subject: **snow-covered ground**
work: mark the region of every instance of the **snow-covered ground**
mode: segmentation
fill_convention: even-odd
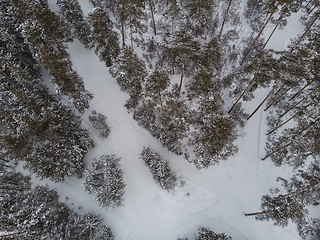
[[[160,142],[152,137],[148,132],[137,125],[123,105],[127,97],[109,73],[107,68],[92,51],[87,49],[78,41],[74,40],[69,46],[69,50],[74,69],[83,77],[87,90],[94,94],[94,98],[91,102],[91,109],[86,112],[83,117],[83,126],[89,128],[96,145],[86,156],[87,162],[104,154],[115,154],[122,159],[120,163],[125,173],[124,180],[127,185],[125,191],[124,206],[115,208],[107,209],[100,208],[94,198],[84,191],[82,180],[71,178],[62,183],[56,184],[44,181],[57,189],[63,200],[67,197],[66,203],[76,208],[82,206],[84,211],[92,211],[103,216],[107,225],[111,227],[116,239],[147,240],[173,240],[183,236],[191,238],[200,226],[208,227],[217,232],[224,232],[234,239],[267,240],[279,239],[284,240],[291,240],[300,239],[295,226],[291,225],[286,228],[276,227],[269,221],[260,222],[251,217],[246,217],[243,213],[260,211],[261,196],[269,193],[269,189],[277,186],[276,176],[289,177],[292,170],[288,167],[276,168],[270,160],[260,160],[265,154],[264,148],[266,137],[266,114],[262,108],[248,121],[241,136],[236,142],[239,152],[228,160],[204,170],[197,170],[193,164],[188,162],[184,159],[169,152],[161,146]],[[181,183],[174,191],[170,192],[163,190],[155,183],[149,170],[139,156],[144,146],[150,146],[168,160],[171,167],[181,179]],[[110,136],[104,140],[98,137],[99,133],[92,128],[88,120],[88,115],[93,109],[107,116],[107,121],[112,130]],[[297,30],[301,31],[293,19],[288,21],[294,24],[291,28],[276,32],[269,46],[283,48],[288,44],[290,38]],[[268,89],[262,89],[257,92],[254,100],[246,104],[247,113],[251,113],[267,93]],[[85,14],[91,10],[92,6],[85,0],[81,2]]]

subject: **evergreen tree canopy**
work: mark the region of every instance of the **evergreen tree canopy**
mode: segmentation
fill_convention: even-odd
[[[85,188],[89,193],[94,195],[97,200],[102,207],[114,207],[121,206],[123,199],[125,184],[123,181],[123,172],[120,168],[120,163],[119,165],[120,158],[118,158],[114,155],[102,155],[99,159],[95,159],[89,166],[85,173],[85,183],[84,181]]]
[[[56,190],[52,190],[47,186],[37,186],[31,190],[30,185],[30,177],[25,177],[20,173],[7,172],[0,174],[0,179],[7,183],[17,187],[10,189],[6,189],[2,186],[2,190],[7,192],[1,195],[0,222],[0,229],[3,238],[8,239],[70,239],[74,240],[79,239],[88,239],[92,240],[101,239],[114,239],[111,230],[102,224],[102,218],[91,213],[85,214],[74,212],[67,207],[67,205],[58,201],[59,197]]]
[[[109,17],[108,13],[104,10],[100,8],[96,8],[87,15],[87,20],[91,27],[91,36],[90,34],[91,43],[88,45],[95,48],[95,53],[100,57],[101,61],[104,61],[107,67],[110,67],[115,59],[116,59],[119,52],[118,38],[116,32],[112,31],[113,24]]]

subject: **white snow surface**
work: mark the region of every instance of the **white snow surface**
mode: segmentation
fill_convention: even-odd
[[[83,179],[71,178],[62,183],[53,183],[47,180],[37,182],[47,184],[57,189],[61,197],[69,206],[76,208],[82,206],[85,212],[95,212],[103,217],[106,225],[112,228],[115,239],[124,240],[174,240],[180,237],[188,237],[192,240],[199,226],[209,227],[212,231],[224,232],[235,240],[239,239],[262,240],[291,240],[300,239],[295,225],[291,224],[285,228],[273,226],[273,221],[256,221],[253,217],[246,217],[244,213],[260,211],[261,196],[269,193],[269,189],[280,185],[275,181],[277,176],[289,178],[291,174],[291,168],[287,167],[276,168],[269,159],[261,161],[265,154],[264,148],[266,139],[265,134],[267,130],[265,118],[266,114],[262,108],[248,121],[241,136],[236,142],[240,152],[229,159],[207,169],[197,170],[193,164],[186,161],[183,157],[174,155],[161,146],[160,142],[152,137],[147,131],[141,128],[127,111],[124,104],[128,97],[126,93],[122,92],[115,79],[111,77],[106,66],[99,59],[92,50],[86,49],[77,39],[69,45],[69,50],[74,69],[83,77],[86,89],[95,95],[91,102],[90,109],[83,116],[83,126],[89,128],[96,145],[86,156],[87,164],[94,158],[98,158],[103,154],[115,154],[122,159],[120,163],[124,173],[124,180],[126,184],[124,199],[124,206],[110,209],[101,208],[91,195],[84,191]],[[149,169],[139,157],[143,146],[150,146],[159,152],[183,182],[173,190],[169,192],[160,188],[153,179]],[[107,122],[111,129],[111,135],[106,139],[100,138],[98,131],[92,128],[88,120],[88,116],[93,109],[107,116]],[[256,98],[246,105],[246,110],[251,113],[267,93],[267,88],[256,91]],[[288,35],[277,31],[274,38],[285,47],[289,40]],[[86,15],[94,7],[86,0],[79,0]],[[270,45],[275,44],[270,40]]]
[[[91,50],[85,49],[79,41],[75,40],[69,47],[74,69],[83,77],[87,89],[94,94],[94,98],[91,102],[91,108],[107,116],[107,121],[112,130],[110,136],[106,139],[99,138],[99,133],[91,127],[87,118],[89,111],[83,116],[83,126],[91,129],[91,135],[97,146],[89,152],[86,157],[87,162],[104,154],[115,154],[123,159],[120,163],[124,173],[124,180],[127,185],[125,191],[123,207],[107,209],[101,208],[95,200],[83,190],[82,179],[71,178],[62,183],[55,186],[62,197],[68,196],[68,204],[73,203],[77,206],[83,206],[85,211],[92,211],[103,216],[107,225],[111,227],[116,239],[149,240],[171,240],[184,236],[191,239],[199,226],[210,227],[213,231],[224,232],[236,239],[282,239],[287,240],[300,239],[295,226],[286,228],[274,227],[271,222],[263,222],[257,221],[252,217],[246,217],[243,213],[260,211],[261,195],[269,193],[269,189],[277,186],[276,177],[281,175],[285,177],[290,173],[291,169],[276,168],[270,161],[260,161],[265,153],[264,148],[266,128],[264,112],[261,110],[249,120],[241,136],[236,143],[239,148],[238,154],[219,164],[203,170],[197,170],[192,163],[188,163],[184,158],[171,153],[161,146],[160,142],[139,126],[128,112],[124,106],[127,96],[120,88],[115,79],[110,76],[107,68]],[[169,192],[160,188],[153,179],[149,169],[139,157],[143,146],[149,146],[158,151],[168,161],[170,166],[185,183],[174,190]],[[251,102],[247,109],[251,112],[266,94],[267,90],[263,89],[258,92],[255,100]]]

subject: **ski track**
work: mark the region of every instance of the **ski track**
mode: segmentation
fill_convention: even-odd
[[[67,204],[71,207],[76,208],[82,206],[85,212],[94,212],[99,214],[103,217],[106,224],[111,227],[116,240],[173,240],[183,236],[192,239],[199,226],[210,227],[213,231],[225,233],[232,236],[235,240],[250,239],[269,240],[273,239],[290,240],[300,239],[295,228],[285,229],[273,226],[271,222],[260,222],[251,217],[245,217],[244,212],[260,211],[261,196],[268,193],[268,189],[275,186],[275,178],[280,170],[276,171],[271,161],[261,161],[260,143],[265,141],[265,130],[262,108],[249,120],[244,130],[244,136],[240,136],[236,143],[239,148],[239,152],[229,159],[207,169],[197,170],[193,164],[163,148],[158,140],[154,139],[147,131],[138,126],[123,105],[128,97],[126,93],[122,92],[115,79],[111,77],[106,66],[99,59],[92,50],[86,49],[76,38],[73,43],[69,44],[69,51],[74,69],[83,77],[86,89],[94,94],[94,98],[90,103],[91,109],[85,112],[82,125],[90,130],[90,135],[95,142],[95,147],[86,154],[85,161],[89,162],[103,154],[115,154],[121,158],[121,166],[124,171],[124,180],[127,185],[125,190],[124,201],[124,206],[120,207],[107,209],[101,208],[93,197],[84,190],[82,179],[70,178],[64,182],[56,184],[46,180],[41,183],[56,187],[62,199],[68,196]],[[150,146],[161,153],[164,158],[168,160],[170,166],[185,183],[169,192],[162,189],[155,183],[149,170],[139,157],[143,146]],[[107,123],[111,128],[111,132],[107,139],[100,138],[98,131],[92,128],[88,116],[93,109],[107,116]],[[285,36],[281,35],[280,39],[273,37],[267,45],[278,49],[287,43],[290,36],[286,32]],[[246,104],[247,108],[255,107],[264,96],[267,90],[261,89],[254,100]],[[81,0],[80,3],[85,14],[92,10],[92,5],[88,1]],[[54,0],[49,0],[50,7],[56,8]],[[243,28],[241,35],[248,36],[249,32]],[[274,36],[281,34],[280,30],[276,30]]]
[[[91,109],[84,114],[84,126],[90,128],[91,134],[96,143],[96,147],[89,151],[86,161],[104,154],[115,154],[122,159],[120,163],[124,173],[124,180],[127,185],[124,197],[124,206],[105,210],[99,207],[93,197],[88,195],[81,199],[86,194],[78,180],[71,180],[59,187],[58,191],[84,207],[84,210],[97,212],[103,216],[106,223],[112,228],[116,239],[149,240],[168,240],[183,236],[192,237],[199,226],[206,226],[217,232],[224,232],[230,235],[235,239],[274,239],[275,229],[283,235],[282,229],[271,226],[266,222],[260,222],[244,216],[244,212],[259,210],[260,198],[264,191],[265,182],[268,181],[264,168],[260,166],[261,162],[259,154],[262,117],[262,111],[251,119],[245,128],[246,135],[237,140],[239,148],[239,153],[229,159],[207,169],[197,170],[193,164],[189,163],[184,159],[169,152],[161,146],[160,142],[152,137],[147,131],[141,128],[123,106],[128,95],[121,91],[115,79],[110,76],[107,68],[91,50],[85,49],[79,41],[75,40],[69,47],[73,67],[83,78],[87,89],[94,94],[94,98],[91,102]],[[169,160],[170,166],[185,183],[183,186],[178,186],[172,191],[168,192],[162,189],[155,183],[149,170],[139,157],[143,146],[150,146],[161,153],[164,158]],[[107,116],[107,121],[111,128],[110,136],[104,140],[98,137],[98,132],[90,127],[90,123],[87,119],[89,112],[94,109]],[[293,238],[285,238],[280,239],[295,239]]]

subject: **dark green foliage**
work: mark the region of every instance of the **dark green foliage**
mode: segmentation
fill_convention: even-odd
[[[209,229],[210,228],[201,227],[200,226],[198,235],[196,236],[195,237],[196,240],[232,240],[232,238],[223,233],[216,233]]]
[[[90,38],[89,40],[90,32],[90,27],[86,21],[85,21],[83,13],[80,5],[78,1],[79,0],[57,0],[57,4],[60,8],[60,11],[63,16],[66,20],[72,27],[74,30],[74,35],[87,47],[90,42]]]
[[[89,107],[89,102],[94,96],[86,90],[84,86],[83,79],[78,75],[76,71],[71,69],[72,63],[64,51],[57,51],[53,50],[51,46],[43,44],[37,45],[37,52],[36,59],[40,65],[47,69],[49,73],[52,77],[52,82],[58,85],[58,92],[62,94],[70,97],[70,101],[74,104],[75,108],[81,113],[83,113],[85,109]]]
[[[176,185],[177,179],[176,174],[172,171],[168,165],[168,161],[164,160],[160,155],[159,153],[149,147],[143,147],[142,153],[141,153],[140,157],[145,163],[149,168],[153,176],[153,179],[159,184],[161,188],[168,190],[173,189]]]
[[[165,27],[168,35],[173,35],[175,31],[176,31],[180,28],[182,24],[182,20],[185,18],[185,14],[182,10],[177,0],[172,0],[174,1],[170,1],[170,5],[169,8],[164,11],[163,16],[165,17],[164,20],[165,21],[167,26]]]
[[[188,109],[186,104],[184,101],[177,99],[168,99],[165,103],[160,111],[153,127],[153,132],[152,130],[153,135],[157,137],[163,145],[167,147],[169,151],[179,155],[183,154],[182,153],[182,142],[183,138],[187,137],[187,134],[189,130],[188,117]]]
[[[94,115],[89,116],[89,119],[93,126],[93,127],[99,131],[100,135],[102,138],[106,138],[109,136],[110,132],[110,127],[107,125],[106,120],[106,116],[100,113],[96,114],[98,113],[94,110],[92,113]]]
[[[212,71],[220,72],[222,68],[222,49],[220,44],[219,43],[217,38],[213,37],[210,41],[205,44],[201,53],[199,61],[201,65],[208,69]]]
[[[257,220],[274,220],[274,225],[278,225],[283,227],[288,225],[289,220],[297,224],[299,232],[301,237],[306,238],[309,234],[316,235],[317,228],[319,228],[316,221],[309,218],[309,212],[307,207],[310,205],[316,206],[320,204],[320,169],[319,164],[316,162],[311,164],[309,168],[305,170],[298,170],[289,181],[280,177],[276,180],[281,182],[285,193],[279,194],[280,189],[270,190],[273,196],[265,195],[262,198],[262,205],[261,203],[262,212],[253,213]]]
[[[24,176],[20,173],[12,171],[1,171],[0,174],[0,196],[3,197],[11,195],[14,196],[19,196],[17,195],[22,194],[26,191],[29,191],[31,188],[30,176]]]
[[[235,125],[234,121],[227,117],[218,116],[212,117],[204,118],[202,123],[198,130],[193,133],[193,137],[192,142],[194,150],[198,158],[194,162],[198,168],[206,168],[213,164],[217,163],[221,159],[225,160],[229,156],[234,154],[237,152],[237,148],[232,144],[233,140],[236,138]]]
[[[158,109],[156,107],[156,103],[150,100],[142,100],[142,102],[134,111],[134,116],[133,114],[134,119],[138,122],[139,125],[145,128],[150,131],[151,131],[154,125],[154,123],[156,119],[156,111],[158,111]]]
[[[87,15],[87,20],[91,27],[91,33],[90,38],[91,42],[88,47],[95,47],[95,52],[103,62],[105,62],[106,66],[109,67],[113,64],[113,62],[117,57],[120,51],[119,47],[117,33],[112,30],[113,24],[109,17],[108,13],[104,10],[100,8],[96,8]]]
[[[88,132],[80,127],[81,122],[80,118],[73,113],[71,109],[60,103],[56,97],[49,94],[47,89],[43,86],[39,79],[32,76],[28,68],[23,68],[24,65],[14,64],[15,60],[9,55],[1,56],[4,61],[2,76],[6,76],[0,79],[1,112],[0,116],[3,127],[0,130],[0,146],[5,155],[7,160],[17,160],[24,161],[24,166],[41,178],[49,178],[56,181],[62,181],[67,177],[74,174],[81,176],[83,169],[83,156],[87,152],[88,148],[93,146],[93,142],[89,139]]]
[[[111,75],[116,78],[122,90],[128,92],[131,99],[127,100],[126,106],[129,110],[134,108],[137,106],[138,102],[141,98],[142,85],[147,75],[147,73],[144,61],[142,61],[132,49],[128,47],[126,47],[119,56],[117,61],[110,70]]]
[[[270,219],[275,221],[273,225],[278,225],[284,227],[288,225],[289,219],[296,223],[298,223],[302,221],[307,211],[301,203],[296,201],[295,196],[286,196],[280,195],[276,197],[271,197],[265,194],[262,198],[262,203],[261,207],[265,213],[257,215],[256,219],[261,221]]]
[[[187,87],[188,96],[190,100],[194,99],[195,98],[200,98],[200,96],[204,97],[211,93],[215,93],[217,83],[214,81],[213,77],[213,73],[202,67],[195,73],[195,74],[193,78],[188,82]],[[221,102],[217,101],[216,104],[219,109],[220,107]],[[220,97],[219,93],[216,95]]]
[[[121,206],[123,199],[125,184],[123,181],[123,172],[120,168],[120,163],[119,165],[120,158],[118,158],[114,155],[102,155],[99,159],[95,159],[88,167],[85,173],[85,183],[84,181],[85,188],[89,193],[94,195],[97,200],[102,207],[114,207]]]
[[[44,34],[42,37],[43,39],[50,40],[54,43],[58,45],[58,44],[65,43],[71,41],[72,41],[71,36],[71,32],[69,27],[66,23],[63,18],[59,17],[60,16],[56,14],[47,6],[42,5],[44,4],[35,3],[33,6],[33,13],[39,25],[39,30]],[[37,1],[33,1],[31,2],[35,2]]]
[[[76,213],[69,209],[65,204],[58,201],[59,196],[55,190],[51,190],[48,186],[37,186],[31,190],[30,185],[30,177],[25,177],[19,173],[8,172],[0,174],[0,178],[5,182],[17,187],[8,190],[3,188],[2,191],[7,191],[1,197],[0,220],[0,229],[5,239],[70,239],[74,240],[79,239],[88,239],[92,240],[101,239],[114,239],[111,230],[102,224],[102,218],[91,213],[85,214]]]
[[[159,65],[163,65],[163,63],[167,63],[172,69],[174,75],[174,70],[176,66],[182,67],[185,66],[192,68],[194,63],[198,60],[198,53],[200,49],[200,44],[197,39],[192,36],[184,27],[174,34],[171,38],[166,41],[162,42],[162,55],[159,61]]]
[[[81,77],[76,72],[72,70],[72,64],[65,49],[67,41],[70,41],[70,30],[64,20],[64,19],[55,14],[46,4],[40,3],[32,0],[28,1],[30,5],[25,5],[28,3],[18,0],[12,1],[12,5],[10,9],[10,13],[14,19],[16,19],[17,28],[21,31],[20,36],[24,38],[24,41],[28,46],[34,58],[38,63],[37,67],[41,66],[48,70],[49,74],[52,76],[52,80],[58,87],[58,92],[69,97],[69,99],[81,113],[89,106],[89,100],[93,97],[90,93],[86,91]]]
[[[145,95],[148,96],[152,98],[154,102],[162,104],[162,91],[166,90],[169,87],[170,83],[170,79],[168,75],[165,71],[154,70],[152,74],[146,79],[145,88]]]
[[[184,6],[186,10],[187,14],[187,23],[188,27],[192,30],[193,35],[197,36],[201,36],[206,35],[211,32],[213,23],[213,12],[215,4],[213,1],[209,0],[187,0],[189,1],[185,1]]]

